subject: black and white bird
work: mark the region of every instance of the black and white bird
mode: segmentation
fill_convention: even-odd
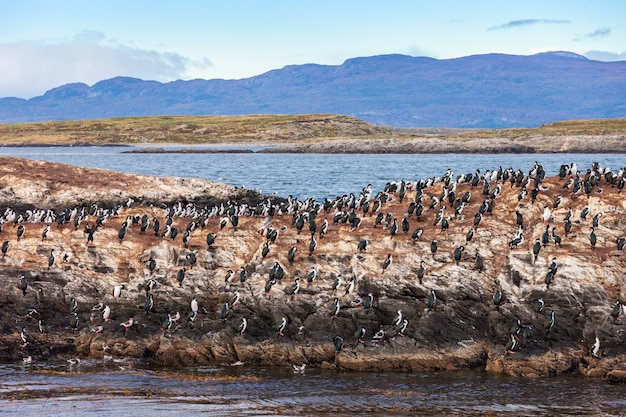
[[[239,334],[243,336],[247,327],[247,319],[242,317],[242,319],[241,323],[238,328],[238,330]]]
[[[400,310],[398,310],[396,316],[393,321],[392,324],[393,327],[396,328],[402,323],[403,318],[402,311]]]
[[[611,315],[613,318],[614,322],[620,320],[620,317],[623,309],[622,304],[620,300],[616,300],[611,311]]]
[[[286,327],[287,323],[287,319],[284,315],[281,320],[281,321],[277,327],[277,334],[282,337],[283,335],[284,337],[284,331]]]
[[[424,277],[426,270],[426,265],[425,261],[421,260],[420,265],[417,271],[417,276],[420,284],[422,284],[422,281]]]
[[[391,253],[388,253],[386,257],[382,264],[382,272],[384,273],[386,269],[388,269],[391,265],[393,261],[392,257],[393,258]]]
[[[431,289],[431,290],[427,299],[427,311],[430,312],[430,311],[435,309],[436,305],[437,299],[435,291]]]
[[[599,337],[595,336],[595,341],[592,347],[592,356],[597,357],[599,357],[600,346],[600,342]]]
[[[23,342],[22,348],[26,347],[27,346],[31,343],[31,338],[29,334],[27,332],[25,327],[22,327],[20,334],[21,339]]]
[[[28,283],[26,278],[24,275],[20,275],[19,278],[18,286],[19,288],[22,292],[23,296],[25,296],[27,291]]]
[[[56,257],[54,254],[54,249],[51,249],[50,254],[48,258],[48,269],[49,269],[54,265],[56,258]]]

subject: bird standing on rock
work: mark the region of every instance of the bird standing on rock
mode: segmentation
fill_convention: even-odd
[[[435,309],[437,300],[436,294],[434,290],[431,290],[427,299],[427,311],[430,312],[430,311]]]
[[[613,317],[614,321],[614,322],[620,320],[620,318],[619,318],[622,313],[623,307],[622,309],[622,304],[620,300],[616,300],[616,301],[611,311],[611,316]]]
[[[25,296],[27,291],[28,283],[26,278],[24,275],[20,275],[19,278],[18,288],[22,291],[23,296]]]
[[[382,272],[384,273],[387,268],[392,265],[392,254],[387,254],[386,258],[385,259],[382,264]]]
[[[284,315],[281,320],[281,321],[277,327],[277,334],[282,337],[283,335],[284,337],[284,331],[286,327],[287,323],[287,319]]]
[[[453,252],[453,256],[456,263],[458,266],[462,256],[462,252],[465,250],[464,246],[460,246],[456,248],[455,248]]]

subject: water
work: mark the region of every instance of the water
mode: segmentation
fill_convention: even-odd
[[[375,192],[380,191],[387,182],[399,180],[411,181],[443,175],[449,167],[457,174],[497,169],[500,164],[504,168],[512,167],[528,172],[536,161],[543,165],[548,175],[556,175],[561,164],[576,162],[579,168],[585,169],[596,161],[615,170],[626,165],[626,157],[618,154],[524,154],[468,155],[461,154],[425,155],[371,154],[367,155],[333,154],[264,154],[260,153],[208,154],[135,154],[123,152],[137,148],[129,147],[0,147],[0,155],[58,162],[85,167],[93,167],[131,173],[160,176],[197,177],[258,190],[264,194],[276,194],[284,197],[292,195],[301,199],[312,197],[319,201],[351,193],[357,193],[370,182]]]
[[[185,369],[159,369],[140,362],[84,361],[77,365],[62,364],[0,365],[0,414],[66,416],[71,414],[107,416],[140,415],[160,416],[174,414],[178,415],[247,416],[294,415],[317,416],[344,415],[378,416],[399,415],[502,415],[512,416],[555,415],[623,415],[626,404],[623,387],[596,380],[573,376],[537,380],[521,379],[478,372],[457,372],[422,374],[400,373],[360,373],[315,369],[308,369],[301,375],[289,369],[249,368],[245,366]]]
[[[295,415],[315,416],[346,415],[378,416],[399,415],[503,415],[511,416],[542,415],[626,415],[626,404],[623,386],[608,385],[605,381],[572,376],[538,380],[520,379],[480,372],[459,372],[424,374],[400,373],[359,373],[309,369],[302,375],[293,373],[290,369],[274,369],[238,367],[184,369],[161,369],[144,363],[83,361],[79,366],[64,363],[17,364],[0,365],[0,415],[39,415],[58,416],[81,415],[114,416],[139,415],[161,416],[168,415],[254,416]],[[371,182],[376,193],[387,182],[397,180],[413,180],[443,175],[450,166],[457,174],[496,169],[499,165],[528,171],[536,161],[544,165],[548,175],[556,175],[561,164],[575,162],[584,170],[596,161],[615,170],[626,165],[626,158],[617,154],[436,155],[216,154],[127,154],[122,152],[133,148],[104,147],[36,148],[0,148],[0,154],[132,173],[161,176],[199,177],[258,190],[265,194],[292,195],[302,199],[312,197],[320,200],[358,191]]]

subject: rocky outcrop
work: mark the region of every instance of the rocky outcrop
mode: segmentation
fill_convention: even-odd
[[[5,216],[0,238],[10,246],[0,261],[2,280],[0,354],[5,358],[101,357],[105,356],[147,358],[161,363],[187,365],[241,362],[252,364],[278,366],[303,363],[340,369],[418,371],[477,369],[529,377],[541,377],[570,372],[622,381],[625,335],[621,318],[610,315],[617,300],[624,299],[624,257],[615,240],[624,235],[626,205],[616,181],[612,185],[603,174],[590,189],[577,192],[563,185],[576,176],[550,177],[540,182],[535,202],[531,201],[532,178],[520,198],[522,186],[498,179],[473,186],[466,181],[456,182],[454,198],[442,197],[444,185],[440,180],[422,189],[423,215],[409,210],[417,195],[411,183],[402,198],[399,184],[391,185],[385,194],[372,194],[368,211],[358,204],[351,216],[350,201],[334,202],[334,208],[271,199],[273,213],[267,213],[257,200],[235,201],[246,191],[199,180],[141,177],[3,157],[0,193],[0,207]],[[559,246],[551,236],[535,258],[532,248],[536,240],[552,229],[562,239]],[[299,222],[293,212],[315,217],[315,248],[310,251],[309,221]],[[391,215],[389,224],[376,225],[373,207],[381,199],[380,213]],[[285,275],[266,291],[275,264],[281,265]],[[162,235],[169,213],[178,236]],[[475,215],[487,199],[493,203],[476,226]],[[522,242],[513,241],[519,230],[515,210],[522,214]],[[23,236],[18,239],[15,218],[25,216]],[[597,216],[595,248],[590,243],[592,217]],[[553,259],[558,266],[548,286],[545,278]],[[76,300],[77,325],[71,325],[71,299]],[[468,192],[469,196],[465,207],[455,216],[454,208]],[[433,221],[441,208],[449,228]],[[571,207],[571,230],[565,233],[565,216]],[[151,226],[141,233],[141,219],[145,214]],[[72,217],[65,222],[57,221],[66,208]],[[101,221],[90,242],[85,226],[91,229]],[[306,278],[313,267],[318,275],[310,284]],[[19,334],[23,327],[31,339],[25,344]],[[330,223],[324,236],[318,234],[325,219]],[[158,233],[153,232],[153,218],[162,224]],[[229,209],[240,214],[234,227]],[[111,310],[109,320],[102,319],[105,305]],[[546,303],[540,312],[534,306],[540,298]],[[433,195],[440,199],[437,206],[429,210]],[[551,209],[551,216],[544,223],[544,207]],[[146,299],[151,295],[154,304],[146,311]],[[207,245],[208,233],[216,235],[213,244]],[[48,235],[41,237],[47,222],[51,224]],[[494,303],[494,293],[502,294],[501,303]],[[424,229],[420,237],[411,237],[417,228]],[[154,271],[148,268],[150,258],[157,262]],[[435,253],[430,250],[433,239],[439,244]],[[409,225],[407,233],[401,229],[405,217]],[[193,299],[198,303],[197,315],[192,312]],[[244,318],[248,324],[245,332],[239,330]],[[129,223],[124,235],[120,233],[124,221]],[[552,310],[555,324],[546,324]],[[340,350],[336,344],[337,336],[344,340]],[[512,335],[517,345],[506,347]],[[50,251],[57,256],[49,267]],[[277,236],[274,242],[269,241],[273,229]],[[420,280],[420,262],[426,269]],[[394,218],[399,229],[392,235]],[[599,349],[591,350],[597,336]],[[355,215],[361,223],[348,223]],[[20,287],[23,274],[28,287]],[[57,219],[46,218],[50,209]],[[590,214],[580,218],[585,206]],[[391,264],[382,267],[391,253]],[[270,253],[262,255],[266,242]]]

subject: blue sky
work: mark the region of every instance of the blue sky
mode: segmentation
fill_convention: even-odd
[[[288,65],[310,63],[338,65],[349,58],[394,53],[445,59],[477,54],[498,53],[525,55],[554,50],[565,50],[603,61],[626,60],[626,0],[597,0],[593,2],[579,0],[503,1],[439,0],[435,1],[301,0],[144,1],[140,0],[22,0],[3,2],[0,17],[0,97],[13,96],[27,98],[41,95],[47,90],[70,82],[81,82],[92,85],[98,81],[121,75],[164,82],[179,79],[245,78]]]

